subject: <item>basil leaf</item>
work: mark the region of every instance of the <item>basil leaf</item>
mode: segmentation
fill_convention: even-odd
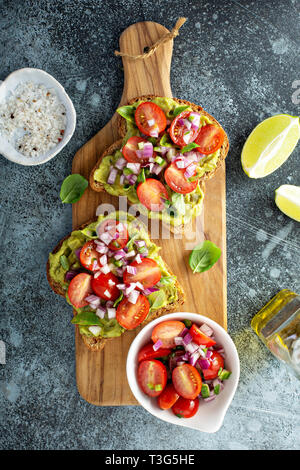
[[[184,147],[182,148],[181,152],[182,154],[189,151],[194,150],[192,149],[196,148],[200,146],[194,142],[192,142],[190,143]]]
[[[160,308],[165,305],[166,301],[166,295],[164,291],[163,290],[159,290],[159,291],[154,292],[149,295],[148,299],[150,303],[151,307],[151,309],[156,309]]]
[[[117,109],[118,114],[119,114],[128,121],[129,121],[135,124],[135,119],[134,117],[135,113],[135,109],[133,106],[127,105],[128,106],[123,106]]]
[[[221,256],[221,249],[217,247],[214,243],[206,239],[204,242],[196,246],[191,253],[189,257],[189,264],[193,272],[193,273],[198,272],[200,273],[206,271],[212,267]]]
[[[101,320],[94,312],[90,311],[86,311],[75,315],[71,321],[71,323],[76,324],[83,326],[97,325],[102,326],[103,326],[103,322]]]
[[[61,266],[66,270],[69,270],[69,263],[67,257],[65,255],[61,255],[60,258],[60,262]]]
[[[174,118],[175,117],[182,113],[184,111],[190,107],[187,105],[182,105],[184,106],[180,106],[176,107],[173,113]]]
[[[78,201],[81,197],[88,186],[88,182],[82,175],[78,174],[72,174],[66,177],[61,186],[60,193],[60,198],[63,203],[74,203]]]

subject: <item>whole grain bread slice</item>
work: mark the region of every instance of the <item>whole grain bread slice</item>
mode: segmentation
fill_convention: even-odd
[[[209,179],[213,177],[221,166],[227,155],[229,150],[229,142],[228,137],[225,131],[219,122],[211,115],[207,112],[200,106],[186,100],[175,98],[171,98],[180,105],[186,105],[190,107],[193,111],[205,116],[215,125],[222,128],[225,133],[225,137],[224,141],[220,150],[220,156],[218,160],[217,166],[214,170],[210,172],[206,172],[200,179],[201,180]],[[118,115],[117,120],[118,133],[122,139],[125,137],[127,131],[126,120],[122,116]],[[131,105],[138,101],[150,101],[156,98],[163,98],[156,95],[144,95],[142,96],[133,98],[126,104]]]
[[[145,325],[156,318],[176,310],[185,302],[185,295],[182,287],[176,278],[175,286],[177,290],[178,298],[177,300],[165,306],[150,313],[146,319],[141,325]],[[105,345],[108,340],[111,340],[115,338],[103,338],[89,337],[85,335],[80,335],[84,343],[91,351],[96,352],[101,351]],[[51,277],[50,272],[50,264],[48,259],[46,267],[46,272],[48,281],[51,288],[55,293],[65,298],[66,292],[60,284]],[[60,241],[52,251],[54,255],[61,247],[63,243],[71,234],[71,232]],[[97,219],[93,219],[83,224],[74,230],[82,230]],[[175,276],[165,262],[168,271],[171,276]],[[75,316],[77,311],[73,310]],[[75,328],[78,328],[77,324]]]

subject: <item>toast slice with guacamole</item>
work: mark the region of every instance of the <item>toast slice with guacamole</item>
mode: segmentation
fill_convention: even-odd
[[[84,224],[61,240],[49,255],[47,266],[47,279],[54,292],[64,297],[73,308],[74,316],[71,322],[77,326],[85,344],[91,351],[100,351],[108,340],[122,335],[128,329],[134,329],[141,324],[145,324],[162,315],[176,310],[185,300],[184,292],[177,279],[158,252],[160,248],[151,240],[143,223],[126,212],[113,212],[106,216],[99,215],[97,219]]]
[[[122,138],[111,146],[101,155],[90,176],[90,186],[96,191],[104,191],[116,196],[126,196],[131,204],[139,204],[142,212],[152,219],[159,219],[169,226],[172,231],[178,231],[201,213],[204,195],[204,180],[213,176],[221,165],[227,154],[229,146],[227,135],[218,122],[199,106],[184,100],[149,96],[132,99],[129,104],[118,108],[119,117],[117,125],[119,133]]]

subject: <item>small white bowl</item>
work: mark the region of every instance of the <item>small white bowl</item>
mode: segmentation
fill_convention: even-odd
[[[72,102],[63,87],[56,79],[46,72],[42,70],[33,68],[23,68],[12,73],[2,82],[0,82],[0,103],[2,103],[8,96],[20,83],[31,82],[44,85],[48,89],[54,89],[59,99],[66,109],[66,128],[61,141],[54,147],[46,152],[45,154],[34,157],[25,156],[17,151],[12,144],[10,144],[5,136],[0,135],[0,153],[9,160],[22,165],[29,166],[42,164],[48,161],[61,151],[71,138],[74,132],[76,124],[76,112]]]
[[[160,317],[147,325],[141,330],[132,343],[128,352],[126,368],[128,382],[134,396],[141,405],[154,416],[170,423],[198,430],[204,432],[213,433],[219,430],[223,422],[227,410],[233,398],[238,384],[240,372],[240,366],[238,354],[235,346],[232,340],[228,334],[219,324],[205,316],[199,314],[182,312],[178,312]],[[200,400],[199,409],[194,417],[186,419],[176,417],[171,410],[164,410],[160,409],[155,398],[152,398],[143,393],[138,384],[137,377],[138,364],[137,357],[141,348],[151,340],[151,334],[154,327],[159,323],[169,320],[183,320],[187,319],[198,324],[205,323],[214,330],[215,337],[217,342],[223,345],[225,352],[225,361],[226,369],[232,372],[231,376],[224,383],[224,388],[218,396],[213,401],[207,402]]]

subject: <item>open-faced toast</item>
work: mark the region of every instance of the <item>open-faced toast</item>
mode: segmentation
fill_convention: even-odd
[[[96,275],[84,268],[78,260],[78,256],[82,259],[78,251],[81,246],[85,246],[87,242],[98,240],[100,247],[101,243],[97,237],[97,227],[104,222],[114,220],[125,224],[125,220],[128,221],[128,243],[131,247],[130,252],[135,251],[131,249],[137,246],[137,242],[145,241],[145,245],[147,249],[147,258],[139,258],[139,262],[144,259],[153,259],[161,271],[161,277],[154,290],[146,295],[146,289],[139,294],[145,296],[149,302],[150,310],[147,316],[141,324],[145,324],[160,316],[173,311],[183,304],[185,299],[183,290],[175,276],[158,253],[159,249],[151,240],[143,224],[129,214],[115,212],[106,217],[100,216],[96,220],[85,223],[62,239],[52,251],[47,262],[47,279],[53,291],[57,294],[65,297],[70,305],[70,285],[76,277],[76,273],[71,281],[66,281],[66,275],[75,270],[77,274]],[[107,340],[124,333],[126,328],[120,326],[115,318],[107,320],[107,310],[104,318],[96,321],[104,324],[102,331],[107,333],[103,335],[95,336],[91,333],[87,324],[78,324],[82,338],[86,346],[93,351],[100,351],[104,346]],[[74,308],[74,316],[93,310],[97,312],[97,308],[93,309],[91,302],[89,305],[83,308]],[[122,250],[109,253],[112,255],[110,261],[114,260],[114,254]],[[114,332],[119,332],[115,336],[109,337]],[[123,282],[118,273],[119,283]],[[130,257],[130,266],[134,264]],[[134,256],[139,256],[137,249]],[[72,322],[76,322],[75,316]],[[168,283],[163,286],[163,282]],[[128,284],[129,288],[133,284]],[[124,270],[123,275],[125,280]]]

